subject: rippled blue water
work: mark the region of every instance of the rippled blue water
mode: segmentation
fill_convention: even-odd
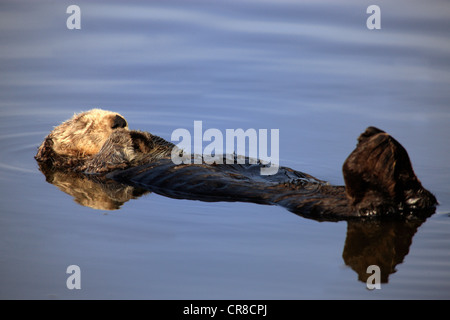
[[[76,1],[81,9],[81,30],[66,29],[68,1],[3,1],[0,7],[0,251],[0,297],[4,299],[91,299],[96,298],[205,299],[347,299],[450,298],[450,167],[449,163],[450,79],[450,5],[445,1],[377,1],[381,9],[381,30],[367,30],[366,23],[368,2],[354,0],[340,1],[201,1],[104,2]],[[280,129],[280,163],[336,184],[343,184],[341,165],[355,145],[357,136],[370,124],[392,133],[408,150],[415,170],[425,187],[435,193],[440,203],[436,213],[418,228],[404,254],[380,290],[368,290],[355,269],[349,266],[347,222],[321,223],[293,215],[282,208],[240,203],[210,203],[171,199],[152,194],[127,202],[117,211],[95,210],[75,203],[72,197],[45,181],[33,158],[38,146],[49,130],[74,113],[96,107],[117,111],[127,119],[131,128],[148,131],[168,139],[175,128],[193,129],[194,120],[202,120],[204,128]],[[66,289],[66,267],[73,264],[81,266],[81,290]]]

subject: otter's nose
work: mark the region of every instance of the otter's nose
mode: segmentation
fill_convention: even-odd
[[[125,119],[122,117],[118,115],[116,115],[113,121],[112,128],[112,129],[123,128],[127,127],[127,123]]]

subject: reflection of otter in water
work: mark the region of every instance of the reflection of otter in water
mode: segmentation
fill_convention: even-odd
[[[122,204],[131,199],[135,199],[145,194],[149,193],[149,191],[131,186],[118,183],[103,176],[91,175],[86,175],[71,171],[55,169],[41,164],[40,169],[46,177],[46,181],[54,185],[64,192],[72,196],[78,204],[95,209],[104,210],[116,210],[120,208]]]
[[[347,233],[342,256],[346,265],[350,266],[358,275],[358,281],[366,282],[371,273],[367,273],[367,267],[371,265],[377,265],[380,269],[380,279],[381,283],[387,283],[389,279],[389,275],[396,272],[396,266],[401,263],[409,252],[413,237],[419,228],[425,221],[427,217],[415,217],[408,219],[381,219],[359,220],[352,220],[347,222]]]
[[[368,266],[375,265],[380,266],[380,283],[387,283],[390,274],[396,271],[395,267],[402,262],[408,253],[414,234],[427,217],[426,215],[410,217],[406,219],[386,219],[364,218],[352,219],[347,222],[347,234],[342,256],[346,265],[352,268],[358,275],[360,281],[365,282],[370,275],[366,271]],[[101,175],[87,175],[82,173],[56,169],[40,163],[40,169],[45,175],[48,182],[56,186],[62,191],[72,196],[77,203],[96,209],[107,210],[117,210],[125,202],[131,199],[135,199],[150,192],[145,189],[120,183]],[[190,198],[207,201],[211,199],[191,196]],[[168,195],[154,188],[155,192]],[[180,195],[179,198],[188,198],[190,197]],[[316,220],[323,220],[322,217]],[[172,193],[171,197],[175,197]]]
[[[283,206],[296,213],[320,220],[336,220],[367,216],[430,215],[437,203],[435,197],[421,185],[412,168],[407,152],[396,140],[386,133],[371,126],[359,137],[357,146],[344,163],[343,170],[346,187],[332,186],[309,175],[281,166],[276,174],[269,176],[260,175],[260,167],[264,164],[187,164],[175,165],[171,160],[171,152],[175,145],[147,132],[129,130],[126,120],[118,113],[95,109],[77,115],[56,127],[45,139],[39,148],[35,158],[42,168],[48,168],[89,175],[94,174],[123,184],[137,187],[175,198],[194,199],[208,201],[243,201],[264,204],[275,204]]]

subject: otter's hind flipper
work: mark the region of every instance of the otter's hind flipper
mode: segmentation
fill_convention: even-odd
[[[437,200],[429,191],[424,188],[414,172],[407,152],[401,144],[386,132],[374,127],[370,127],[359,136],[357,147],[346,160],[343,166],[343,173],[346,186],[346,193],[352,207],[363,215],[371,215],[400,213],[428,209],[437,205]]]

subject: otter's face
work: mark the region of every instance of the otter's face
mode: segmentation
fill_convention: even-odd
[[[53,147],[55,152],[59,154],[81,158],[97,154],[108,138],[115,130],[122,129],[128,130],[128,126],[126,120],[119,114],[114,112],[97,109],[93,109],[73,116],[74,117],[55,128],[50,135],[53,141]]]

